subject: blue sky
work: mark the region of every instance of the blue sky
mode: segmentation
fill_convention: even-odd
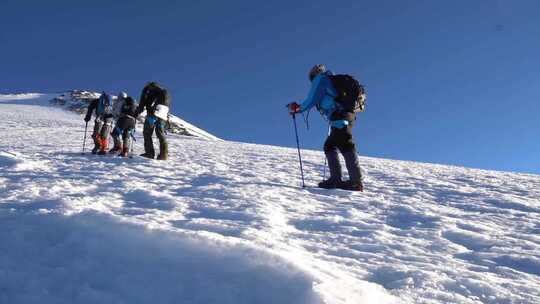
[[[3,0],[0,5],[2,16],[0,20],[0,92],[52,92],[78,88],[116,92],[123,90],[138,98],[145,81],[155,80],[167,87],[173,98],[173,111],[183,118],[227,140],[295,147],[295,140],[292,122],[284,106],[287,102],[303,100],[309,88],[307,72],[315,63],[324,63],[335,72],[355,75],[366,85],[368,92],[367,111],[358,116],[354,134],[361,155],[502,170],[540,173],[540,62],[540,2],[535,0],[418,1],[146,1],[45,1]],[[326,124],[317,112],[311,112],[309,130],[299,121],[301,146],[310,149],[321,149],[326,133]]]

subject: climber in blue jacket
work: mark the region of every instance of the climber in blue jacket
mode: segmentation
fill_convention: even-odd
[[[315,106],[323,116],[324,115],[329,122],[331,130],[324,144],[324,150],[328,163],[330,174],[329,178],[319,183],[319,187],[329,189],[338,188],[355,191],[363,191],[362,178],[355,143],[353,142],[352,129],[356,116],[355,112],[346,111],[335,99],[338,94],[332,82],[332,72],[326,69],[325,65],[319,64],[310,69],[309,78],[312,84],[307,97],[304,102],[300,105],[294,102],[288,105],[290,114],[306,112]],[[338,155],[338,150],[343,155],[349,176],[349,180],[343,181],[342,178],[341,166]]]

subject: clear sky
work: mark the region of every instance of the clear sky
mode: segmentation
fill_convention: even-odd
[[[237,141],[295,147],[293,124],[285,109],[285,103],[303,100],[309,88],[307,72],[315,63],[324,63],[335,72],[355,75],[366,85],[368,93],[367,111],[359,115],[354,132],[360,155],[447,164],[489,169],[540,173],[540,0],[379,1],[82,1],[1,0],[0,8],[0,93],[27,92],[54,92],[78,88],[115,93],[122,89],[138,98],[145,81],[159,81],[172,92],[174,113],[221,138]],[[310,130],[299,120],[301,146],[310,149],[321,149],[326,133],[326,124],[315,110],[309,117]]]

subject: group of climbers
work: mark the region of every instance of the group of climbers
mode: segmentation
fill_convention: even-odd
[[[155,156],[155,152],[152,137],[154,130],[159,141],[160,152],[156,158],[160,160],[167,160],[168,156],[168,144],[165,135],[167,124],[169,119],[170,97],[168,91],[156,83],[154,82],[150,82],[142,90],[140,101],[135,113],[135,117],[139,116],[145,109],[147,113],[143,128],[144,146],[145,151],[141,156],[153,159]]]
[[[366,96],[364,88],[352,77],[348,75],[335,75],[322,64],[318,64],[311,69],[308,76],[311,83],[311,88],[306,99],[300,104],[294,102],[287,105],[291,115],[308,111],[314,107],[328,120],[330,131],[323,146],[330,173],[330,177],[318,184],[319,187],[329,189],[337,188],[354,191],[363,191],[362,176],[355,144],[352,135],[352,128],[356,119],[356,113],[364,110]],[[341,166],[338,155],[338,150],[343,155],[349,179],[343,181]]]
[[[145,152],[141,156],[154,159],[155,153],[152,138],[155,129],[158,138],[160,147],[160,152],[157,159],[165,161],[168,157],[168,144],[165,135],[165,130],[169,115],[170,99],[168,92],[158,84],[154,82],[148,82],[142,90],[139,106],[134,99],[124,92],[120,92],[116,98],[113,96],[104,92],[98,98],[91,101],[88,106],[86,115],[84,119],[87,124],[90,121],[93,113],[95,114],[94,127],[92,136],[95,145],[91,152],[94,154],[104,155],[108,153],[115,154],[124,157],[128,155],[133,146],[133,136],[138,116],[146,110],[146,116],[143,131]],[[113,138],[113,147],[108,151],[109,135]]]
[[[328,120],[330,130],[324,145],[324,151],[327,161],[330,174],[329,178],[319,183],[319,187],[329,189],[337,188],[354,191],[363,191],[362,176],[355,144],[352,135],[352,128],[356,119],[356,113],[364,110],[365,94],[364,88],[350,75],[335,75],[322,64],[318,64],[311,69],[309,73],[311,88],[307,97],[301,104],[294,102],[287,105],[291,115],[308,111],[314,107]],[[93,135],[95,146],[91,153],[106,154],[108,146],[108,135],[113,134],[114,146],[108,153],[117,153],[121,156],[127,156],[132,145],[132,139],[137,117],[146,110],[146,117],[143,128],[144,146],[145,151],[141,156],[154,159],[155,153],[152,138],[154,130],[159,141],[159,153],[156,158],[165,161],[168,157],[168,145],[165,135],[165,131],[169,116],[170,98],[168,92],[154,81],[146,84],[141,93],[140,104],[136,105],[134,100],[122,91],[116,99],[105,93],[89,104],[85,122],[89,122],[93,111],[96,116]],[[349,179],[343,180],[338,151],[343,155]],[[112,123],[116,120],[114,130]]]

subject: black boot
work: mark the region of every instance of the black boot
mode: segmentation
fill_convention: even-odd
[[[165,138],[164,122],[160,120],[160,126],[156,128],[156,136],[158,137],[159,143],[160,152],[158,155],[157,159],[160,160],[167,160],[168,158],[168,143],[166,137]]]
[[[143,153],[144,154],[140,154],[140,156],[151,159],[154,159],[154,155],[153,154]]]
[[[127,157],[129,155],[129,151],[128,147],[124,146],[122,149],[121,153],[118,155],[122,157]]]
[[[158,155],[157,159],[160,160],[167,160],[168,158],[168,146],[166,142],[164,143],[166,144],[160,144],[160,153]]]
[[[143,129],[144,145],[144,149],[145,153],[140,155],[147,158],[154,159],[155,155],[155,152],[153,144],[152,135],[154,131],[155,127],[154,124],[150,124],[147,120],[144,125]]]
[[[361,171],[359,163],[358,156],[355,149],[351,149],[342,153],[344,157],[347,169],[349,176],[349,180],[342,183],[341,188],[346,190],[355,191],[363,191],[363,187]]]
[[[339,161],[337,149],[333,148],[331,149],[325,150],[325,153],[327,160],[330,173],[330,178],[319,183],[320,188],[330,189],[339,188],[341,182],[341,166]]]
[[[338,188],[345,190],[352,191],[356,191],[363,192],[363,184],[361,180],[357,181],[353,181],[350,180],[342,182]]]
[[[113,148],[109,150],[109,153],[120,153],[122,150],[122,143],[119,138],[119,135],[115,134],[116,130],[115,128],[112,133],[113,143]]]
[[[344,183],[339,179],[330,178],[328,179],[323,181],[318,184],[319,188],[330,189],[340,188],[342,183]]]

